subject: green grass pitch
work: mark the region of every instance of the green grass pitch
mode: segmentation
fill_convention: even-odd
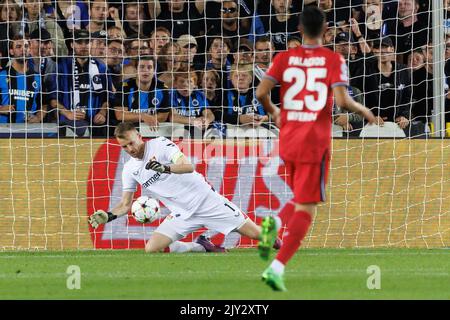
[[[191,253],[185,254],[146,254],[140,250],[39,252],[0,252],[0,299],[450,299],[450,250],[442,249],[427,250],[407,249],[303,249],[299,251],[289,265],[285,277],[286,285],[289,291],[284,293],[273,292],[261,282],[260,275],[268,263],[260,260],[255,249],[236,249],[224,254]],[[66,272],[69,265],[78,265],[81,271],[81,290],[68,290],[66,284],[68,276]],[[368,290],[367,285],[367,268],[372,265],[380,266],[381,273],[381,289]]]

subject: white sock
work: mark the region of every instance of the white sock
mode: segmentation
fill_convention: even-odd
[[[189,242],[189,243],[191,246],[191,251],[194,252],[206,252],[206,249],[201,245],[195,242]]]
[[[275,273],[279,274],[283,274],[284,272],[285,265],[279,261],[275,259],[271,264],[271,268],[275,271]]]
[[[275,216],[272,217],[276,220],[275,221],[277,230],[280,230],[282,226],[282,222],[280,218],[281,217]]]
[[[174,241],[169,246],[170,252],[173,253],[197,252],[206,252],[205,248],[199,244],[194,242],[190,242]]]

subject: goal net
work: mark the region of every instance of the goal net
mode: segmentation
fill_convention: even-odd
[[[367,126],[361,117],[334,106],[332,117],[332,157],[325,202],[318,206],[308,235],[303,242],[304,247],[354,248],[399,247],[440,248],[450,245],[450,123],[448,83],[450,72],[450,9],[446,1],[406,0],[303,0],[246,0],[54,1],[0,1],[0,202],[0,249],[5,250],[140,249],[169,212],[163,205],[161,219],[150,224],[140,225],[129,213],[95,230],[88,225],[88,216],[100,209],[108,211],[120,202],[122,191],[122,170],[129,157],[113,137],[118,122],[134,122],[145,139],[164,136],[173,140],[215,190],[236,204],[258,224],[266,215],[285,215],[292,198],[284,164],[279,155],[278,129],[255,96],[255,91],[276,53],[303,45],[302,35],[298,30],[299,14],[306,5],[318,5],[326,12],[327,24],[322,45],[341,54],[347,62],[349,77],[349,95],[373,110],[379,118],[378,125]],[[256,242],[233,232],[225,236],[215,231],[202,228],[186,237],[185,241],[193,241],[201,234],[207,234],[214,243],[230,248],[255,246]],[[279,106],[280,95],[276,86],[271,94],[272,101]],[[139,187],[134,197],[151,194]]]

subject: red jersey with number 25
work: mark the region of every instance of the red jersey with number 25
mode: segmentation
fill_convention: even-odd
[[[265,77],[280,84],[281,110],[280,147],[280,156],[284,161],[307,163],[320,163],[325,153],[330,151],[333,97],[332,88],[336,86],[348,86],[348,75],[346,62],[341,55],[321,46],[301,46],[296,48],[277,54]]]

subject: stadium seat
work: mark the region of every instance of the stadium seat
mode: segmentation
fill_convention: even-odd
[[[34,135],[48,137],[53,137],[58,135],[58,125],[55,123],[31,123],[27,124],[19,123],[15,123],[11,124],[0,124],[0,137],[9,137],[13,136],[15,137],[32,136]]]
[[[21,133],[26,132],[30,133],[37,132],[39,133],[43,131],[50,133],[57,133],[58,131],[58,127],[56,123],[15,123],[11,124],[0,124],[0,133],[11,132]]]
[[[262,127],[258,127],[256,128],[249,128],[245,129],[244,137],[249,138],[257,138],[261,139],[276,138],[278,137],[278,132],[275,132],[277,131],[273,129],[269,129]]]
[[[76,133],[70,128],[66,128],[66,135],[64,136],[69,137],[77,137]],[[83,136],[84,137],[88,137],[90,136],[90,132],[89,128],[87,129],[86,130]]]
[[[264,127],[258,127],[254,128],[249,126],[241,126],[227,125],[227,138],[263,138],[261,139],[268,138],[277,138],[279,134],[279,129],[275,128],[268,129]]]
[[[341,126],[334,124],[332,126],[332,137],[343,137],[343,128]]]
[[[155,130],[151,127],[146,124],[140,123],[139,130],[139,131],[143,137],[156,137],[160,135],[159,133],[162,129],[161,123],[160,128],[159,126],[158,130]]]
[[[222,139],[222,133],[216,128],[211,128],[207,129],[204,135],[204,139],[211,139],[213,138],[218,139]]]
[[[184,125],[175,123],[160,123],[157,130],[155,130],[148,125],[141,122],[140,127],[140,132],[143,137],[155,137],[160,136],[169,137],[172,139],[181,137],[185,137],[189,134],[185,130]]]
[[[362,130],[360,134],[360,137],[377,137],[381,138],[385,137],[394,138],[402,138],[406,137],[405,133],[404,132],[396,123],[392,122],[384,122],[384,126],[372,125],[366,125]]]
[[[227,138],[241,138],[245,136],[245,132],[241,127],[228,124],[226,132]]]

